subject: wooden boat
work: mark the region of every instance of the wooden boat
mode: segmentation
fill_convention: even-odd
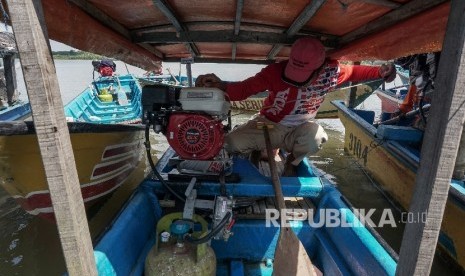
[[[150,75],[146,76],[138,77],[139,82],[141,85],[141,86],[154,84],[159,83],[167,84],[171,85],[175,85],[180,82],[172,76],[168,74],[164,74],[162,75]]]
[[[110,5],[95,1],[42,1],[43,13],[50,38],[74,47],[122,60],[149,70],[159,61],[177,61],[188,56],[198,62],[271,63],[288,58],[290,46],[300,35],[310,35],[321,39],[327,48],[329,58],[355,61],[369,59],[388,60],[414,53],[437,51],[441,49],[448,19],[450,7],[455,7],[460,1],[431,1],[426,2],[409,0],[399,3],[392,1],[378,1],[346,3],[339,1],[302,1],[291,4],[285,1],[256,1],[250,2],[239,1],[235,4],[219,5],[219,1],[142,1],[136,4],[125,1],[116,1]],[[142,234],[137,232],[136,239],[125,242],[119,242],[131,233],[132,224],[124,224],[118,237],[112,240],[111,249],[104,254],[120,253],[119,246],[147,244],[135,242]],[[324,253],[317,256],[321,261],[322,269],[329,274],[346,274],[344,270],[325,271],[324,266],[342,262],[346,254],[343,247],[338,247],[333,253],[338,256],[336,261],[326,258]],[[422,258],[414,264],[424,271],[429,271],[428,244],[430,240],[422,239],[420,254],[413,254]],[[349,260],[347,265],[361,261],[358,272],[364,273],[370,258],[356,259]],[[84,251],[64,251],[68,263],[73,263],[75,257]],[[348,236],[344,235],[330,243],[319,243],[319,250],[330,244],[337,246]],[[81,258],[83,271],[91,266],[87,255]],[[141,254],[130,254],[124,252],[123,266],[129,263],[128,256],[139,258]],[[450,20],[459,21],[454,13]],[[431,236],[433,241],[437,238],[433,230]],[[248,252],[255,251],[249,243]],[[325,239],[333,233],[323,233]],[[17,10],[25,9],[17,3]],[[237,262],[240,271],[243,262]],[[22,37],[20,45],[28,38]]]
[[[142,86],[161,83],[169,85],[188,86],[188,80],[187,76],[182,75],[180,76],[176,76],[169,74],[163,74],[161,75],[150,75],[139,77],[138,78],[139,82]],[[193,82],[195,82],[196,78],[193,78]]]
[[[338,89],[326,95],[325,100],[320,107],[317,114],[316,118],[322,119],[325,118],[337,118],[337,109],[330,103],[332,100],[343,99],[348,99],[350,92],[352,88],[356,89],[355,96],[354,106],[358,106],[360,104],[368,97],[381,85],[382,81],[369,81],[371,82],[362,83],[353,86],[345,85]],[[232,108],[240,110],[256,111],[260,110],[263,106],[264,99],[267,95],[267,92],[263,92],[247,99],[242,101],[231,101]]]
[[[12,33],[7,31],[0,31],[0,51],[2,58],[0,62],[0,121],[10,121],[23,119],[31,115],[31,108],[29,102],[18,98],[19,96],[17,89],[15,65],[15,58],[18,54],[14,37]]]
[[[145,162],[142,157],[144,126],[129,123],[141,122],[141,110],[140,97],[141,89],[136,79],[130,75],[115,78],[99,78],[66,106],[65,109],[78,175],[85,204],[88,208],[101,199],[107,198],[118,188],[123,185],[134,188],[144,177]],[[28,213],[49,219],[53,219],[53,211],[34,126],[31,121],[25,122],[0,122],[0,173],[3,187]],[[112,85],[125,93],[130,100],[127,105],[121,105],[109,95],[111,99],[107,101],[100,100],[98,92]]]
[[[313,210],[316,215],[321,210],[330,209],[343,212],[348,222],[354,222],[359,226],[351,227],[311,227],[307,221],[291,219],[292,228],[303,243],[315,266],[326,275],[394,275],[396,267],[396,256],[376,233],[358,223],[358,219],[352,210],[350,205],[334,186],[316,175],[314,170],[306,158],[298,167],[298,177],[281,177],[282,187],[288,208],[296,209]],[[240,182],[223,184],[225,193],[238,201],[251,200],[250,206],[234,209],[234,221],[229,230],[233,233],[227,241],[212,239],[210,244],[217,258],[212,260],[216,267],[216,275],[272,275],[274,254],[280,227],[266,227],[265,215],[266,209],[275,209],[274,193],[270,178],[266,175],[267,163],[262,161],[257,169],[248,159],[237,157],[234,161],[233,173],[239,176]],[[180,201],[176,201],[176,207],[162,207],[161,201],[166,203],[164,195],[166,191],[160,181],[148,177],[135,192],[129,201],[95,246],[94,250],[99,273],[110,273],[107,275],[143,275],[145,262],[150,250],[156,243],[160,243],[160,233],[156,233],[156,226],[163,216],[172,214],[173,210],[183,209]],[[173,189],[183,193],[189,185],[189,179],[169,181],[169,172],[173,169],[169,161],[175,152],[169,148],[158,162],[157,169]],[[215,180],[202,180],[196,190],[197,195],[206,201],[221,193],[221,184]],[[164,263],[170,263],[173,259],[165,258]]]
[[[403,100],[403,99],[406,95],[408,91],[408,87],[400,87],[402,88],[387,89],[383,90],[378,88],[375,92],[375,93],[381,101],[381,108],[382,112],[387,113],[392,113],[396,112],[399,108],[400,104],[402,104]]]
[[[410,76],[409,71],[404,69],[400,66],[396,65],[397,74],[403,84],[399,86],[391,87],[382,86],[376,89],[375,93],[381,101],[381,107],[382,113],[393,113],[398,111],[399,107],[402,103],[408,92]]]
[[[79,178],[85,203],[89,207],[103,197],[109,195],[119,187],[123,185],[131,185],[135,187],[144,177],[145,163],[142,156],[143,128],[137,125],[108,125],[74,122],[68,123]],[[35,131],[32,122],[18,122],[0,122],[0,168],[2,181],[1,185],[29,214],[42,216],[48,219],[53,219],[53,211]]]
[[[409,70],[407,70],[398,65],[396,65],[396,68],[397,74],[404,83],[408,83],[410,77]]]
[[[123,76],[101,77],[96,80],[79,95],[64,107],[67,120],[73,122],[90,122],[100,124],[131,123],[137,123],[141,121],[142,111],[140,99],[141,88],[136,78],[132,75],[121,75]],[[123,97],[127,98],[127,102],[121,104],[119,97]]]
[[[374,179],[403,209],[408,210],[415,184],[416,173],[419,166],[419,147],[422,137],[422,131],[408,127],[382,125],[377,128],[373,125],[374,112],[349,109],[340,101],[333,102],[339,111],[339,116],[345,128],[345,140],[344,147],[347,153],[355,157],[360,165],[364,167]],[[465,186],[463,181],[452,180],[449,192],[449,197],[445,211],[438,243],[440,249],[463,269],[465,265],[465,236],[462,231],[465,227]]]
[[[14,104],[0,108],[0,121],[10,121],[23,119],[31,115],[31,111],[30,102],[18,101],[14,103]]]

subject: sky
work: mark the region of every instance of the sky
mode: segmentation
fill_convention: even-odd
[[[192,64],[192,72],[193,76],[198,76],[199,74],[203,74],[215,72],[220,78],[230,81],[237,81],[242,80],[255,74],[262,69],[265,65],[244,64],[240,65],[236,64],[230,64],[227,66],[223,66],[216,64],[198,64]],[[176,62],[165,63],[164,61],[163,65],[164,69],[164,73],[168,74],[168,68],[176,75],[180,73],[184,76],[186,74],[185,67]],[[50,44],[52,51],[63,51],[78,50],[74,48],[62,43],[50,39]],[[0,23],[0,31],[5,31],[5,25]],[[8,32],[12,32],[11,26],[8,26],[6,30]]]
[[[75,49],[65,44],[52,40],[50,40],[52,51],[67,51]],[[10,26],[5,26],[5,24],[0,23],[0,32],[12,32],[12,27]]]
[[[232,81],[237,81],[242,80],[255,74],[262,69],[265,65],[261,65],[245,64],[246,65],[231,64],[227,66],[218,66],[218,64],[192,64],[192,72],[193,76],[197,76],[200,74],[205,74],[214,72],[221,78],[225,80]],[[186,75],[185,67],[175,62],[169,62],[167,63],[163,62],[164,73],[168,74],[168,68],[177,76],[181,70],[182,75]],[[65,44],[56,41],[50,40],[52,51],[67,51],[75,49]]]
[[[67,51],[75,49],[65,44],[52,40],[50,40],[50,44],[52,49],[52,51]]]

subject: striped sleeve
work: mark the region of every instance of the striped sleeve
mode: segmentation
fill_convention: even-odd
[[[347,65],[339,64],[340,71],[337,83],[339,85],[347,81],[358,82],[381,78],[379,74],[379,67],[374,66],[352,65]]]
[[[265,91],[270,88],[270,85],[272,81],[271,79],[275,72],[276,66],[271,65],[264,68],[258,73],[254,76],[240,82],[234,82],[228,83],[226,91],[229,97],[229,100],[234,101],[244,100],[250,96]]]

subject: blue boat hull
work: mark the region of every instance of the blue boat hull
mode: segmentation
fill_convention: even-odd
[[[141,101],[141,88],[137,79],[131,75],[122,75],[124,76],[102,77],[96,80],[78,96],[65,106],[65,113],[68,121],[83,122],[88,122],[102,124],[131,123],[140,123],[142,114]],[[126,104],[120,104],[116,96],[119,91],[127,95],[129,102]],[[104,90],[109,91],[111,86],[115,90],[113,99],[111,99],[112,94],[103,94]],[[109,101],[101,101],[102,95],[111,97]]]
[[[0,110],[0,121],[10,121],[23,119],[28,116],[30,116],[32,110],[29,102],[17,102],[17,103],[2,110]]]
[[[299,177],[281,177],[284,196],[302,196],[310,200],[316,207],[316,214],[325,209],[335,209],[345,214],[346,222],[354,224],[359,227],[313,227],[306,221],[293,221],[292,227],[310,255],[315,266],[328,275],[394,275],[396,267],[396,256],[373,231],[361,225],[347,202],[336,188],[314,174],[306,159],[298,168]],[[94,250],[96,256],[100,275],[143,275],[145,259],[149,251],[156,241],[155,226],[163,214],[156,193],[165,192],[160,182],[152,179],[146,179],[128,202],[107,232],[103,234]],[[272,262],[280,227],[267,227],[264,219],[238,219],[232,229],[233,234],[227,242],[220,240],[213,240],[211,245],[217,255],[217,275],[271,275],[273,271]],[[227,194],[235,196],[274,196],[274,192],[269,178],[263,176],[246,159],[234,158],[234,172],[241,175],[241,183],[225,183]],[[219,183],[203,181],[197,191],[199,195],[210,195],[219,194]],[[158,163],[158,168],[163,174],[171,170],[166,161],[172,152],[168,151]],[[178,188],[186,184],[177,182],[173,188]]]

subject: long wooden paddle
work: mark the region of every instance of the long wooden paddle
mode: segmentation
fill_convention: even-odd
[[[118,103],[121,105],[128,105],[129,102],[126,94],[122,86],[121,85],[120,81],[118,76],[115,76],[116,79],[118,84],[118,89],[117,93]]]
[[[182,84],[180,82],[174,75],[168,67],[167,70],[171,76],[175,81],[175,85],[178,85]]]
[[[280,232],[275,252],[275,256],[273,268],[273,274],[277,276],[291,276],[295,275],[302,276],[307,276],[316,275],[313,265],[303,245],[291,228],[281,226]],[[267,124],[257,124],[257,128],[263,128],[268,158],[273,186],[275,193],[275,198],[280,212],[286,208],[280,181],[273,153]]]

